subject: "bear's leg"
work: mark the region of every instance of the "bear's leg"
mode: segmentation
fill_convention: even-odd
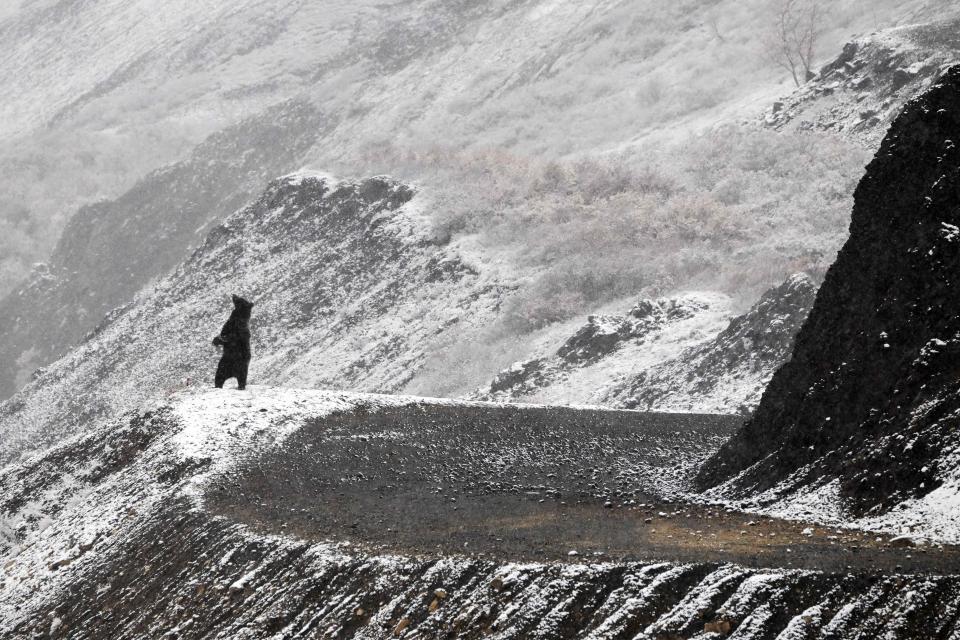
[[[247,380],[249,360],[240,360],[236,366],[236,376],[238,383],[238,389],[241,390],[245,389]]]
[[[223,388],[224,383],[229,376],[230,378],[229,365],[227,359],[222,357],[218,364],[215,376],[215,388]]]

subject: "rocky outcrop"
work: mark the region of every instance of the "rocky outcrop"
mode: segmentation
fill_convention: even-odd
[[[848,43],[838,57],[823,67],[813,79],[790,96],[775,103],[764,117],[765,125],[778,129],[789,129],[834,131],[858,139],[871,148],[875,147],[906,101],[929,89],[951,65],[960,60],[960,42],[956,41],[957,20],[953,18],[945,21],[885,30]]]
[[[777,369],[789,359],[795,337],[813,304],[817,286],[809,276],[801,273],[792,276],[782,284],[769,290],[744,314],[736,317],[713,339],[685,350],[675,358],[658,363],[617,383],[603,398],[602,402],[627,408],[689,410],[748,413],[754,409],[767,383]]]
[[[523,400],[594,404],[642,410],[744,414],[753,411],[773,373],[788,360],[796,334],[811,307],[817,287],[807,274],[795,274],[782,284],[767,291],[745,314],[730,318],[728,305],[716,297],[691,295],[670,299],[641,301],[624,316],[596,315],[551,353],[517,363],[497,375],[490,385],[476,394],[478,399]]]
[[[571,365],[580,365],[593,362],[609,354],[628,341],[642,341],[647,335],[656,330],[661,330],[668,323],[691,318],[708,307],[704,302],[693,299],[663,299],[658,301],[648,300],[641,301],[630,310],[626,317],[612,316],[589,316],[586,325],[564,343],[557,352],[557,356]]]
[[[840,502],[834,507],[841,513],[879,517],[897,507],[891,518],[929,523],[938,518],[950,521],[949,511],[958,494],[959,462],[956,452],[960,446],[954,418],[960,410],[957,359],[960,348],[960,158],[960,68],[954,67],[925,95],[909,104],[893,125],[856,191],[849,238],[826,277],[809,317],[798,335],[791,361],[775,374],[752,420],[702,468],[699,480],[702,487],[722,485],[719,494],[755,498],[769,504],[820,489]]]
[[[782,284],[767,291],[748,312],[731,320],[730,324],[716,339],[715,346],[698,367],[695,373],[709,375],[710,371],[736,368],[743,363],[752,370],[777,367],[787,361],[792,350],[793,340],[807,316],[815,298],[817,286],[807,274],[799,273],[790,277]]]
[[[476,391],[474,398],[490,400],[519,400],[530,399],[566,403],[596,402],[607,393],[609,387],[623,372],[650,362],[674,357],[692,345],[699,344],[721,330],[729,316],[729,299],[722,295],[692,293],[675,297],[640,301],[624,315],[601,314],[589,316],[586,323],[547,352],[525,361],[518,362],[498,374],[487,387]]]

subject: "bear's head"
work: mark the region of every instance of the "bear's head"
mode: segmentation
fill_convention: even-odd
[[[240,313],[241,316],[249,318],[251,310],[254,305],[254,303],[234,294],[232,298],[235,310]]]

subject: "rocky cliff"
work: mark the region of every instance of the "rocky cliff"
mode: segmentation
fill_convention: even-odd
[[[909,104],[895,121],[856,191],[849,239],[828,272],[809,317],[797,337],[791,361],[774,376],[752,420],[700,472],[702,487],[720,486],[721,495],[757,498],[761,504],[788,506],[794,503],[839,514],[891,519],[956,532],[953,509],[960,484],[960,462],[955,417],[960,409],[957,356],[960,351],[960,215],[960,68],[953,67],[931,91]]]

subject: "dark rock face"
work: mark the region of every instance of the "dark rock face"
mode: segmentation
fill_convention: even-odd
[[[774,376],[753,419],[703,467],[698,480],[702,487],[714,486],[744,471],[728,488],[740,496],[771,488],[790,477],[784,491],[838,479],[845,506],[854,514],[879,513],[908,498],[925,495],[938,486],[949,470],[949,454],[957,444],[956,429],[947,416],[960,407],[956,381],[960,368],[955,355],[960,349],[960,154],[960,67],[954,67],[925,95],[909,104],[893,125],[856,192],[849,239],[825,278],[808,320],[799,333],[791,361]]]
[[[559,348],[557,355],[572,364],[593,361],[615,350],[621,342],[629,337],[631,332],[631,325],[623,318],[599,316],[590,316],[586,325],[579,330]]]
[[[662,326],[666,320],[690,316],[692,312],[684,309],[687,315],[683,316],[670,312],[682,307],[672,300],[656,302],[651,300],[643,300],[630,311],[627,317],[615,316],[589,316],[587,323],[562,345],[557,352],[558,356],[571,365],[583,364],[595,361],[616,350],[626,341],[640,339],[650,332]]]
[[[547,364],[543,358],[532,360],[515,364],[514,366],[499,373],[490,384],[489,393],[493,394],[512,391],[521,388],[534,389],[548,383],[549,379],[547,368]]]

